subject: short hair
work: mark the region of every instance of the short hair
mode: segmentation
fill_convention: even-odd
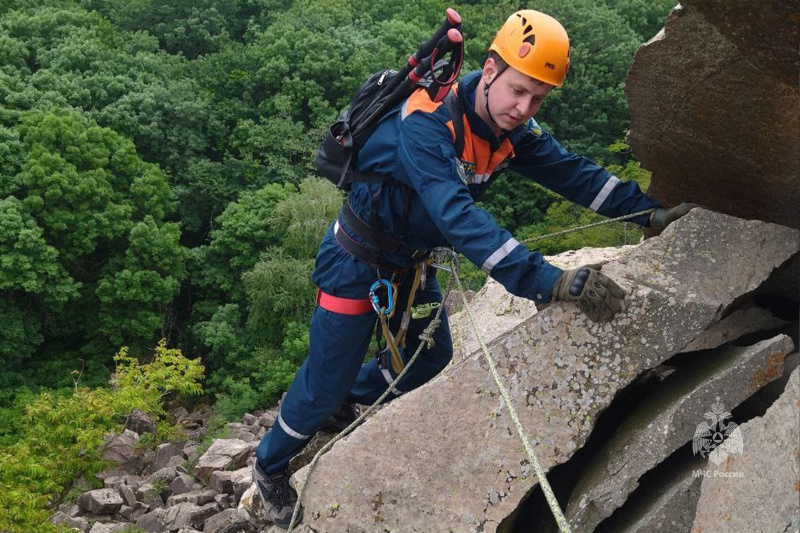
[[[508,65],[502,57],[495,51],[490,51],[487,59],[493,59],[497,65],[498,71],[502,72]]]

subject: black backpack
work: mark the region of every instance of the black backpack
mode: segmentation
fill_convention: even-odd
[[[463,61],[463,39],[460,32],[460,18],[454,10],[447,9],[448,17],[433,37],[419,48],[401,71],[383,70],[375,73],[359,88],[349,106],[329,129],[315,156],[314,164],[321,174],[341,189],[349,191],[353,182],[384,182],[391,177],[384,175],[355,173],[359,151],[381,117],[389,110],[421,87],[425,87],[433,101],[442,101],[448,107],[453,120],[455,135],[456,153],[460,155],[464,144],[463,109],[457,96],[450,88],[458,75]],[[437,61],[451,51],[450,61]]]

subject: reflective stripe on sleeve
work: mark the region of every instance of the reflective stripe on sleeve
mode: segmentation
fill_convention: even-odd
[[[387,384],[391,385],[394,380],[393,379],[388,369],[382,368],[381,367],[381,372],[386,380]],[[403,392],[393,387],[391,387],[391,392],[396,395],[398,396],[403,394]]]
[[[278,418],[278,422],[282,430],[290,436],[296,439],[305,440],[309,439],[312,436],[308,435],[304,435],[300,433],[295,431],[290,427],[288,425],[283,419],[281,414],[279,411]]]
[[[496,264],[503,260],[506,257],[520,244],[516,239],[512,237],[493,253],[488,257],[482,266],[482,270],[489,274]]]
[[[607,198],[615,187],[621,181],[615,176],[611,176],[605,185],[595,198],[589,207],[592,210],[596,212]]]

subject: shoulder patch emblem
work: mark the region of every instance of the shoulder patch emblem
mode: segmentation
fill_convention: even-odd
[[[541,127],[534,119],[535,118],[530,118],[526,124],[526,131],[530,134],[538,137],[542,135],[543,131]]]
[[[456,158],[456,164],[458,175],[460,179],[465,185],[469,185],[474,182],[475,178],[475,174],[476,164],[469,162]]]

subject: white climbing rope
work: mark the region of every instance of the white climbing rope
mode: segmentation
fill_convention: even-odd
[[[515,410],[512,405],[509,393],[502,383],[494,361],[491,356],[485,343],[482,338],[469,305],[464,296],[464,287],[458,275],[458,257],[455,253],[451,264],[451,272],[442,301],[446,301],[455,279],[459,289],[470,323],[479,342],[493,378],[509,411],[510,415],[544,493],[549,506],[561,533],[571,533],[571,530],[543,470],[527,437]],[[309,465],[306,478],[300,488],[288,530],[291,533],[295,526],[305,488],[308,484],[312,472],[321,456],[328,451],[337,441],[350,434],[367,416],[371,415],[402,379],[417,359],[423,348],[433,342],[433,334],[441,323],[441,314],[445,306],[440,305],[435,316],[419,337],[421,341],[415,352],[404,368],[382,395],[352,423],[318,451]],[[622,221],[653,212],[654,208],[615,218],[604,220],[586,225],[523,240],[523,244],[578,231],[618,221]]]
[[[494,361],[490,354],[486,345],[480,334],[470,307],[464,295],[464,288],[458,275],[454,270],[453,275],[456,279],[469,320],[482,350],[483,355],[488,364],[492,376],[498,388],[527,454],[549,506],[561,533],[571,533],[570,528],[543,470],[529,441],[511,401],[510,395],[501,380]]]

